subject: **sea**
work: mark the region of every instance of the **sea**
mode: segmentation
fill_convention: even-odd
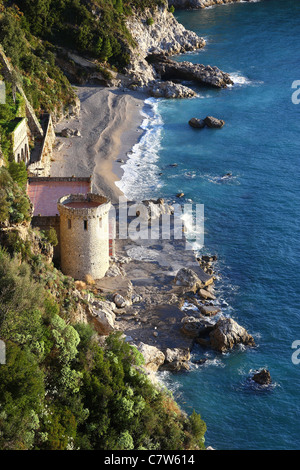
[[[203,365],[192,364],[190,371],[176,374],[163,372],[160,376],[184,411],[200,413],[207,426],[206,445],[219,450],[295,450],[300,448],[300,227],[300,103],[300,49],[300,2],[296,0],[264,0],[218,6],[196,11],[175,11],[175,17],[187,28],[205,38],[207,43],[204,49],[178,56],[176,60],[216,66],[231,75],[234,85],[222,90],[200,87],[187,83],[197,91],[197,98],[179,100],[147,99],[144,108],[143,136],[130,153],[119,186],[130,199],[162,197],[171,202],[176,201],[176,193],[184,192],[183,202],[205,205],[205,244],[199,254],[217,254],[216,302],[225,316],[232,317],[255,338],[256,348],[239,347],[227,353],[207,351],[196,345],[192,353],[192,362],[204,357],[206,361]],[[222,129],[192,129],[188,123],[192,117],[203,118],[209,115],[226,121]],[[271,386],[257,387],[251,379],[254,372],[266,367],[273,377]]]

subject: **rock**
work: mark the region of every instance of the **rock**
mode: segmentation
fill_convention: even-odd
[[[160,198],[156,200],[146,200],[142,201],[143,208],[146,207],[147,211],[148,220],[154,220],[160,218],[162,215],[167,214],[165,215],[170,215],[174,213],[174,207],[166,203],[165,202],[162,198]],[[137,209],[139,205],[138,203],[137,207]]]
[[[205,8],[216,5],[226,4],[238,2],[242,1],[240,0],[169,0],[168,4],[170,5],[168,6],[174,6],[176,10],[179,9],[200,9]],[[249,1],[251,2],[253,0],[246,0],[244,1]]]
[[[194,359],[193,364],[200,365],[202,365],[206,363],[208,359],[206,358],[202,358],[204,359],[195,360]]]
[[[87,274],[85,277],[85,281],[87,285],[91,286],[95,285],[95,281],[91,275]]]
[[[122,267],[115,265],[117,264],[112,264],[109,268],[105,275],[105,277],[110,277],[125,276],[125,273]]]
[[[61,136],[67,138],[73,136],[74,134],[73,130],[68,128],[66,128],[61,131]]]
[[[215,258],[217,257],[214,256],[204,255],[203,254],[201,259],[203,259],[201,260],[207,263],[212,262],[216,260]]]
[[[188,288],[194,292],[196,292],[198,288],[202,288],[202,282],[198,277],[194,271],[188,268],[183,268],[178,271],[174,281],[177,286],[187,287]]]
[[[207,336],[207,335],[213,330],[214,326],[205,320],[193,317],[185,317],[181,320],[183,325],[181,328],[181,332],[187,336],[194,339]]]
[[[205,300],[216,300],[216,298],[214,294],[205,289],[200,289],[198,293],[199,293],[200,297],[204,299]]]
[[[169,362],[180,361],[189,361],[190,359],[190,353],[189,349],[184,349],[176,348],[172,349],[168,348],[165,351],[165,361],[171,363]]]
[[[142,296],[135,294],[133,295],[132,296],[132,302],[133,304],[142,302],[143,299]]]
[[[123,308],[127,306],[127,302],[125,298],[121,295],[119,294],[115,294],[113,297],[113,301],[117,307],[118,308]]]
[[[76,129],[73,134],[73,135],[77,137],[81,137],[81,134],[79,130],[77,129]]]
[[[203,129],[206,125],[203,119],[193,118],[189,121],[189,125],[194,128],[201,129]]]
[[[220,310],[220,309],[216,307],[212,306],[204,306],[200,308],[200,311],[202,315],[210,317],[214,316],[221,311]]]
[[[92,308],[91,312],[93,319],[93,321],[95,328],[100,335],[108,335],[112,333],[115,329],[115,321],[116,317],[114,312],[115,306],[112,302],[104,301],[96,301],[92,302]]]
[[[196,96],[196,92],[190,88],[178,83],[174,83],[171,81],[165,81],[167,82],[156,80],[149,86],[149,90],[150,95],[156,98],[176,99],[180,99],[191,98]]]
[[[147,370],[155,372],[165,361],[165,356],[162,351],[161,351],[157,348],[141,342],[137,345],[137,348],[143,356],[145,361],[145,366],[144,366]]]
[[[220,120],[211,116],[209,116],[204,119],[205,124],[210,128],[221,128],[225,125],[225,121],[224,120]]]
[[[218,321],[215,326],[213,330],[210,334],[210,343],[212,348],[218,351],[223,352],[233,348],[235,345],[242,344],[250,346],[256,346],[253,337],[249,335],[245,328],[241,327],[237,322],[230,318],[223,318]]]
[[[185,371],[183,370],[187,371],[190,370],[190,367],[188,362],[174,361],[170,363],[165,363],[160,369],[174,372]]]
[[[252,378],[257,384],[262,385],[270,385],[272,382],[271,376],[269,371],[267,369],[263,369],[257,373],[254,374]]]

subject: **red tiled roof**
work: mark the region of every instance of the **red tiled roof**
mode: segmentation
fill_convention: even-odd
[[[53,216],[58,215],[57,202],[60,198],[69,194],[86,194],[91,192],[91,178],[29,178],[27,189],[27,193],[34,207],[34,216],[40,215],[43,216]]]

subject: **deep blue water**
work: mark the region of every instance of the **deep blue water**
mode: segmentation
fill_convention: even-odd
[[[300,449],[300,366],[292,363],[292,343],[300,338],[299,214],[300,210],[299,157],[300,106],[292,103],[292,83],[300,78],[300,60],[298,44],[300,37],[300,3],[296,0],[267,0],[256,3],[242,3],[189,12],[176,12],[177,20],[207,39],[206,49],[177,58],[216,66],[233,75],[235,86],[222,90],[198,89],[199,97],[191,100],[150,101],[152,108],[151,117],[143,123],[147,131],[126,167],[124,178],[128,195],[133,197],[143,189],[144,196],[173,198],[180,190],[192,202],[205,204],[205,252],[217,253],[219,258],[217,267],[221,277],[217,284],[217,292],[224,305],[224,314],[232,316],[254,336],[257,345],[255,349],[239,349],[227,354],[205,353],[209,360],[204,366],[195,367],[188,373],[164,376],[181,406],[190,413],[195,408],[207,423],[206,444],[218,449]],[[220,130],[194,130],[187,124],[191,117],[205,118],[209,114],[225,120],[227,124]],[[249,386],[248,378],[252,371],[264,367],[269,368],[274,385],[264,391]],[[228,172],[232,172],[233,178],[222,184],[218,178]],[[194,350],[194,358],[203,355],[201,348]],[[176,161],[179,167],[169,167]]]

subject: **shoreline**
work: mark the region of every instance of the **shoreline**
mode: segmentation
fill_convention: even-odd
[[[77,87],[78,94],[81,104],[81,109],[79,118],[64,120],[56,125],[57,143],[53,153],[53,160],[51,166],[51,177],[67,177],[71,175],[80,176],[93,176],[93,191],[103,193],[110,198],[113,203],[118,202],[118,198],[124,195],[115,183],[122,178],[123,172],[122,167],[129,158],[128,154],[139,141],[144,132],[141,126],[145,118],[143,112],[148,94],[141,92],[134,92],[121,88],[85,87]],[[80,136],[63,137],[59,135],[63,129],[69,129],[80,132]]]

